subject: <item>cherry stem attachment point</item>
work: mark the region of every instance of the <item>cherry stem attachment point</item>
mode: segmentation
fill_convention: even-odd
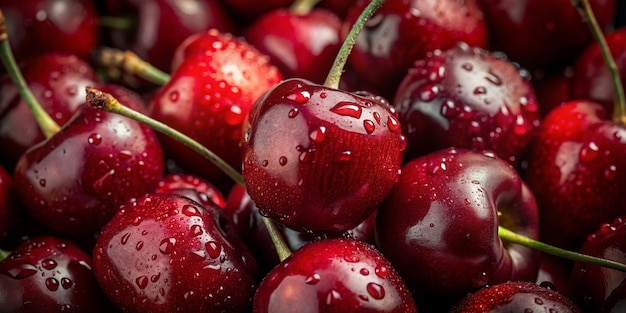
[[[94,53],[94,58],[98,64],[108,69],[121,69],[124,73],[137,76],[149,82],[159,85],[163,85],[169,81],[170,75],[164,72],[142,59],[134,53],[128,50],[124,51],[117,49],[106,47],[98,47]]]
[[[17,64],[10,46],[5,20],[2,12],[0,9],[0,58],[8,73],[11,79],[16,86],[20,95],[29,108],[39,126],[46,138],[50,137],[57,133],[61,128],[41,106],[30,90]]]
[[[305,15],[310,13],[313,9],[321,0],[296,0],[289,8],[290,12],[296,15]]]
[[[365,24],[374,13],[386,0],[372,0],[363,11],[354,24],[343,43],[336,57],[329,73],[324,83],[324,86],[332,88],[338,89],[341,76],[345,65],[352,49],[356,42],[358,35],[365,25]]]
[[[4,261],[11,253],[10,251],[5,251],[7,250],[0,249],[0,262]]]
[[[597,21],[588,0],[571,0],[573,5],[579,10],[581,14],[587,22],[593,36],[600,48],[601,53],[609,71],[615,94],[615,102],[614,106],[613,121],[622,125],[626,125],[626,98],[618,69],[607,43],[602,30]]]
[[[582,262],[626,272],[626,264],[621,263],[601,258],[591,256],[567,250],[550,245],[518,234],[499,225],[498,230],[498,234],[501,239],[508,242],[517,244],[555,256],[569,260]]]
[[[137,22],[134,18],[128,17],[103,16],[101,15],[98,19],[99,26],[118,30],[130,30],[136,27]]]
[[[97,109],[104,111],[121,115],[127,117],[144,124],[159,132],[164,134],[178,141],[192,149],[210,161],[228,175],[232,179],[239,184],[245,187],[245,183],[242,175],[222,159],[211,151],[193,139],[163,123],[131,109],[123,105],[111,95],[91,87],[86,87],[86,94],[87,104]],[[270,218],[262,217],[264,223],[273,242],[278,255],[281,261],[282,261],[291,255],[291,251],[285,242],[276,225]]]

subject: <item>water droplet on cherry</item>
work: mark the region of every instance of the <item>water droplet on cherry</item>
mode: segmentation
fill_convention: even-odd
[[[45,280],[45,284],[47,289],[51,291],[55,291],[58,290],[59,286],[60,285],[58,280],[56,278],[50,277]]]
[[[215,259],[219,257],[221,253],[221,245],[218,243],[214,241],[207,241],[209,242],[205,243],[205,247],[208,253],[211,258]]]
[[[46,259],[41,262],[42,267],[47,270],[52,270],[57,267],[57,262],[54,260],[50,259]]]
[[[315,273],[314,274],[309,276],[305,279],[305,283],[310,285],[314,285],[318,283],[319,282],[321,278],[319,274]]]
[[[360,118],[362,113],[362,107],[354,103],[350,102],[339,102],[339,103],[334,106],[334,107],[330,109],[331,112],[344,116],[356,118]]]
[[[149,278],[143,275],[138,277],[137,277],[135,281],[136,285],[141,289],[145,289],[147,286],[149,280],[147,279]]]
[[[161,241],[159,247],[160,252],[164,254],[169,254],[173,252],[175,247],[176,241],[176,239],[174,238],[166,238]]]
[[[102,141],[102,135],[98,133],[92,133],[88,138],[88,143],[94,145],[99,145]]]
[[[368,134],[372,134],[375,130],[375,125],[373,121],[369,120],[364,120],[363,123],[364,128]]]
[[[384,289],[381,285],[371,282],[367,284],[366,288],[368,292],[373,298],[378,300],[383,299],[385,295],[385,291]]]

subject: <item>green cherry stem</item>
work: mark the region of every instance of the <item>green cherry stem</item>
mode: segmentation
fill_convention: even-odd
[[[135,28],[137,22],[135,19],[127,17],[102,16],[101,16],[98,19],[99,26],[108,28],[112,29],[123,30],[130,30]]]
[[[169,136],[187,146],[203,156],[225,172],[232,179],[239,184],[245,187],[245,183],[241,174],[213,152],[191,138],[165,124],[160,122],[120,104],[118,100],[111,95],[91,87],[86,87],[86,98],[89,105],[100,110],[117,114],[130,118],[146,125],[157,131]],[[282,261],[291,255],[291,252],[281,235],[275,223],[270,218],[262,217],[264,223],[271,237],[280,260]]]
[[[588,0],[571,0],[574,6],[579,9],[588,24],[592,34],[599,46],[604,60],[609,71],[615,94],[615,100],[613,117],[613,121],[622,125],[626,125],[626,98],[617,66],[606,41],[602,30],[599,25]]]
[[[59,126],[41,106],[30,90],[16,62],[10,46],[5,20],[2,12],[0,9],[0,57],[11,79],[16,86],[22,98],[28,106],[39,126],[46,138],[50,137],[57,133],[60,129]]]
[[[11,252],[9,251],[5,251],[7,250],[0,249],[0,262],[4,261],[10,254]]]
[[[311,12],[312,9],[322,0],[297,0],[290,6],[289,11],[292,13],[298,15],[305,15]]]
[[[144,60],[131,51],[124,51],[117,49],[106,47],[101,47],[95,50],[95,59],[98,64],[107,68],[117,68],[122,69],[125,73],[135,75],[145,80],[158,85],[163,85],[169,81],[170,75],[160,70]]]
[[[358,36],[367,21],[373,14],[386,0],[372,0],[360,15],[351,29],[343,43],[336,57],[329,73],[324,83],[324,86],[332,88],[338,89],[341,76],[345,65]]]
[[[626,264],[624,264],[601,258],[591,256],[563,249],[520,235],[501,226],[498,226],[498,234],[501,239],[508,242],[518,244],[533,249],[562,258],[574,261],[578,261],[626,272]]]

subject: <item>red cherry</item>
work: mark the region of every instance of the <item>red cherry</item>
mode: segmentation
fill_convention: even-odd
[[[21,243],[7,258],[0,263],[0,302],[3,312],[103,312],[103,298],[91,267],[91,260],[90,256],[78,248],[71,242],[47,236],[34,238]]]
[[[501,158],[516,166],[523,160],[540,121],[538,106],[533,89],[528,80],[527,72],[518,68],[508,60],[500,56],[481,49],[461,44],[446,51],[435,50],[416,62],[398,88],[393,105],[398,111],[403,132],[407,137],[407,148],[404,156],[407,161],[424,154],[448,147],[454,147],[481,150],[488,149],[493,151]]]
[[[481,153],[468,150],[450,148],[432,153],[409,162],[403,167],[399,180],[378,212],[376,228],[376,241],[381,251],[392,263],[417,298],[417,303],[441,301],[446,303],[484,286],[512,280],[535,280],[539,263],[539,254],[531,249],[516,245],[504,245],[498,235],[498,226],[501,225],[517,233],[534,239],[538,238],[538,214],[534,197],[512,166],[488,152]]]
[[[169,174],[162,179],[158,184],[155,193],[166,193],[182,189],[191,189],[197,191],[198,196],[202,198],[200,202],[205,202],[209,201],[223,209],[226,205],[226,201],[220,190],[208,181],[192,174]]]
[[[309,243],[294,253],[268,274],[261,283],[255,295],[253,313],[276,312],[400,312],[408,313],[417,311],[409,292],[397,273],[383,255],[371,246],[363,242],[347,239],[336,239]]]
[[[241,166],[241,161],[244,123],[255,100],[264,92],[280,81],[283,76],[268,62],[268,58],[243,41],[230,35],[211,30],[194,36],[180,46],[178,55],[186,57],[183,63],[178,66],[171,79],[155,96],[152,103],[152,117],[186,134],[214,152],[236,169]],[[188,171],[216,182],[225,177],[224,173],[201,156],[179,143],[167,137],[161,137],[165,153],[175,160],[179,165]]]
[[[249,195],[259,208],[261,214],[275,219],[289,227],[298,230],[341,233],[356,226],[372,214],[387,194],[397,179],[404,142],[395,113],[384,99],[367,94],[362,96],[314,84],[304,80],[290,79],[282,82],[259,98],[250,117],[250,125],[243,166],[243,174]]]
[[[5,17],[8,35],[14,55],[20,61],[37,55],[49,53],[62,53],[76,55],[84,60],[90,59],[91,51],[99,41],[99,32],[95,2],[87,0],[3,0],[0,6]]]
[[[4,245],[6,241],[13,233],[18,228],[18,224],[22,217],[22,209],[19,203],[12,178],[8,172],[4,168],[0,166],[0,245]]]
[[[162,195],[152,194],[144,197],[122,208],[103,230],[94,249],[94,270],[98,281],[107,296],[117,307],[125,312],[170,312],[179,311],[200,312],[242,312],[246,307],[252,295],[254,283],[255,262],[237,239],[229,236],[229,221],[219,214],[220,209],[214,206],[204,208],[198,203],[187,198],[174,195]]]

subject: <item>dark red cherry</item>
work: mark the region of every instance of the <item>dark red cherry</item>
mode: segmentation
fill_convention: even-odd
[[[356,226],[372,214],[387,195],[397,178],[404,146],[404,140],[394,111],[384,99],[367,94],[359,95],[314,84],[305,80],[292,79],[283,81],[258,99],[251,113],[243,166],[243,173],[249,195],[259,208],[261,214],[275,219],[289,227],[301,231],[341,233]]]
[[[3,0],[0,6],[4,14],[8,35],[14,55],[19,62],[37,55],[55,52],[76,55],[85,60],[90,59],[91,51],[99,42],[99,36],[98,17],[94,1],[86,0]]]
[[[91,257],[71,242],[53,237],[46,237],[33,238],[21,243],[7,258],[0,263],[0,303],[2,312],[18,312],[27,313],[50,312],[104,312],[102,295],[93,273]]]
[[[269,273],[260,284],[255,295],[253,313],[276,312],[398,312],[409,313],[417,310],[409,292],[399,276],[387,259],[371,245],[350,239],[334,239],[309,243],[292,255]]]
[[[226,204],[226,201],[220,190],[208,181],[193,174],[168,174],[159,183],[154,193],[166,193],[181,189],[192,189],[197,191],[199,197],[203,198],[202,202],[210,201],[219,207],[224,208]]]
[[[416,61],[399,87],[395,96],[394,105],[398,112],[403,131],[407,138],[407,148],[404,156],[407,161],[424,154],[448,147],[464,148],[478,150],[492,150],[501,158],[516,166],[523,160],[540,121],[540,117],[534,91],[528,80],[527,72],[520,69],[507,59],[482,49],[460,44],[453,48],[445,51],[436,50],[429,53],[426,58]]]
[[[6,241],[20,225],[19,224],[22,218],[22,208],[19,203],[17,195],[11,175],[2,167],[0,165],[0,246],[4,246]]]
[[[123,312],[173,312],[177,311],[200,312],[242,312],[248,305],[253,293],[255,267],[255,261],[237,239],[229,236],[229,221],[219,214],[220,209],[214,206],[204,208],[197,202],[176,195],[152,194],[141,198],[122,208],[103,230],[94,249],[94,269],[98,282],[110,300]]]

